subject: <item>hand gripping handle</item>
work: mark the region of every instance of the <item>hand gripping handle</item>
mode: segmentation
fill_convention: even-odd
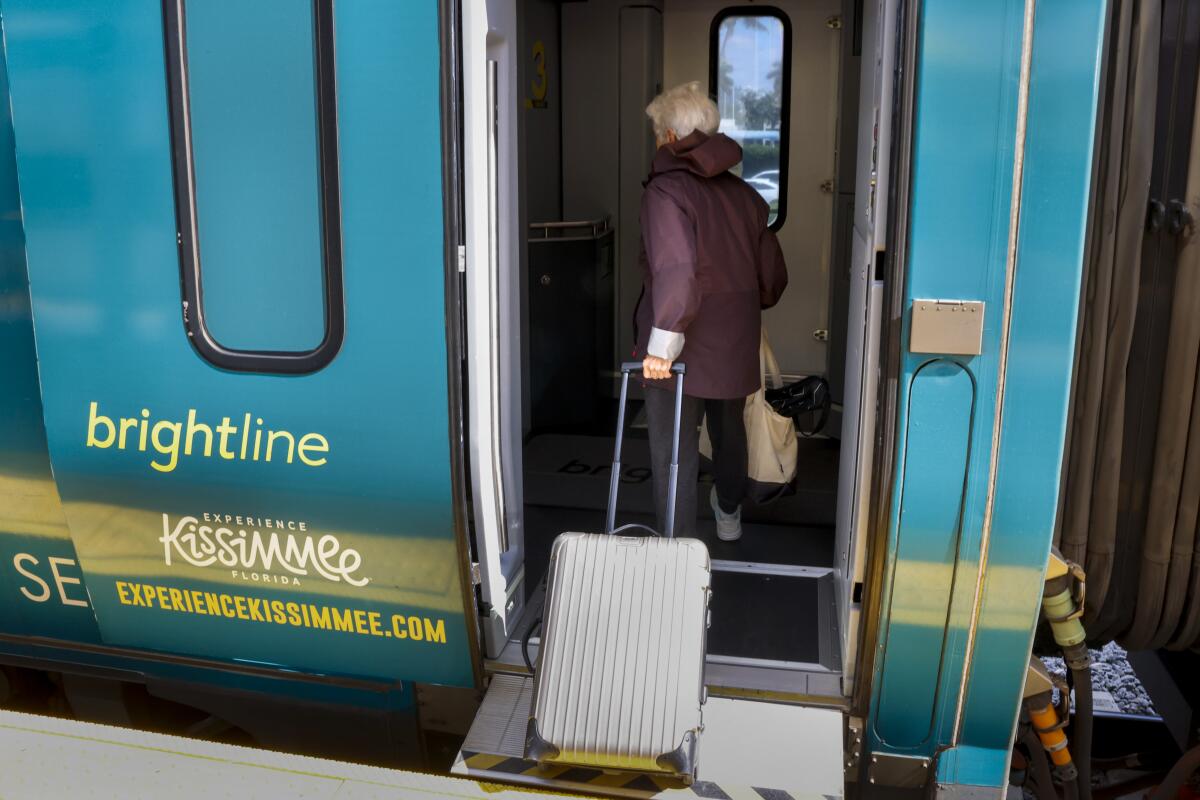
[[[606,515],[605,533],[613,533],[615,526],[616,504],[621,473],[621,456],[629,375],[642,370],[642,362],[626,362],[621,365],[622,377],[615,444]],[[684,376],[687,370],[683,363],[673,363],[670,371],[676,376],[672,451],[669,476],[665,536],[673,539],[678,481],[679,450]]]

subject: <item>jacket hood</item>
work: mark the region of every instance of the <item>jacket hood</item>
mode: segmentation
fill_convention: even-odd
[[[724,134],[707,135],[700,131],[695,131],[685,137],[659,148],[652,162],[651,176],[675,170],[685,170],[697,175],[708,178],[724,173],[742,160],[742,149],[737,143]]]

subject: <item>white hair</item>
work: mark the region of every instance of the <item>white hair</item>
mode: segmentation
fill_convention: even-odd
[[[668,129],[673,130],[678,138],[684,138],[698,129],[709,136],[717,132],[720,121],[717,105],[702,91],[699,81],[692,81],[672,88],[658,95],[646,108],[646,114],[651,120],[655,135],[660,140],[664,138]]]

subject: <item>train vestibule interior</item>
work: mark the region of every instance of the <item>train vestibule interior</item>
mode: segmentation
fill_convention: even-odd
[[[507,530],[502,568],[514,594],[507,660],[523,637],[533,641],[552,540],[563,531],[602,531],[612,462],[620,364],[633,353],[633,312],[641,291],[639,204],[656,146],[645,106],[659,91],[689,81],[699,81],[717,101],[723,131],[744,149],[740,173],[767,201],[789,271],[789,288],[763,319],[785,383],[817,374],[829,380],[832,408],[798,418],[798,468],[793,492],[766,505],[743,505],[743,537],[735,543],[719,541],[708,501],[712,475],[701,460],[697,535],[708,545],[713,562],[712,620],[708,638],[709,682],[840,697],[853,656],[863,557],[853,508],[861,505],[870,436],[860,436],[859,403],[846,397],[862,391],[863,340],[847,342],[849,328],[868,331],[866,291],[854,291],[850,279],[856,184],[857,154],[873,150],[859,145],[860,67],[878,54],[864,44],[863,4],[840,0],[776,0],[770,7],[719,0],[511,0],[489,3],[487,62],[492,156],[490,167],[500,232],[493,297],[497,303],[498,437]],[[639,381],[631,379],[617,521],[655,525],[649,453]],[[506,198],[519,210],[505,218]]]

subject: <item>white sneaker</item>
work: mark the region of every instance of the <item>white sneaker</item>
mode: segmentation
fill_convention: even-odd
[[[713,510],[716,522],[717,536],[722,541],[731,542],[739,540],[742,534],[741,521],[741,506],[734,513],[726,513],[720,508],[715,485],[710,494],[710,504]]]

